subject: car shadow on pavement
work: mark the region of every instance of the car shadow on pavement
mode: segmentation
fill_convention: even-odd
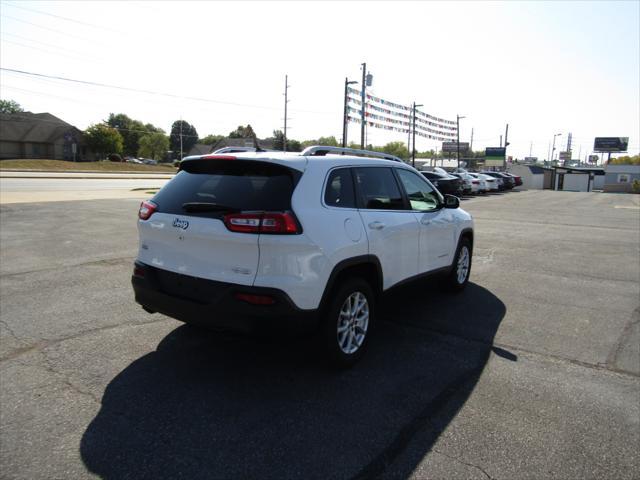
[[[382,475],[406,478],[466,401],[488,360],[494,336],[505,313],[505,305],[489,291],[473,283],[460,295],[441,294],[433,281],[385,295],[379,307],[379,321],[366,355],[353,369],[333,372],[322,363],[310,340],[249,338],[179,326],[162,340],[155,351],[138,358],[116,376],[106,388],[99,413],[88,426],[81,441],[80,452],[87,469],[104,478],[261,478],[368,478]],[[425,444],[412,443],[417,432],[432,429]],[[408,450],[409,461],[395,462]]]

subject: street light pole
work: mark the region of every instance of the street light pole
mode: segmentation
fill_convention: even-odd
[[[366,63],[362,63],[362,74],[361,103],[362,101],[361,110],[361,149],[365,149],[365,113],[366,91]]]
[[[459,120],[466,118],[463,116],[457,115],[457,122],[456,120],[457,126],[457,140],[456,144],[457,148],[457,166],[459,169],[460,165],[460,149],[459,140],[460,136],[459,127]]]
[[[563,133],[558,133],[553,136],[553,146],[551,152],[551,157],[550,162],[554,161],[553,160],[555,150],[555,146],[556,138],[557,136],[561,136],[562,134]]]
[[[412,146],[412,165],[415,169],[415,154],[416,152],[415,147],[416,125],[416,107],[424,106],[421,104],[416,104],[414,100],[412,111],[413,115],[412,124],[413,137]]]
[[[342,146],[345,147],[347,146],[348,118],[348,85],[357,83],[357,81],[349,81],[347,77],[345,79],[344,103],[343,127],[343,137]]]

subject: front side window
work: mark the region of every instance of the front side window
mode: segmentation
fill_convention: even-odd
[[[354,169],[356,178],[356,182],[362,201],[363,208],[367,209],[382,210],[406,210],[402,195],[392,171],[390,168],[376,167],[358,168]]]
[[[426,211],[438,209],[440,205],[439,197],[436,191],[425,181],[418,175],[410,171],[402,169],[397,169],[397,172],[406,192],[413,210]]]
[[[345,208],[355,208],[355,197],[353,188],[353,184],[351,172],[350,168],[340,168],[332,171],[328,179],[324,196],[325,205],[329,206]]]

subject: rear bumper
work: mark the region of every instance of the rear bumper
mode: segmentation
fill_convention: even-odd
[[[241,285],[198,278],[166,271],[136,261],[134,272],[131,279],[136,301],[148,311],[160,313],[184,322],[205,327],[243,332],[291,331],[293,333],[308,333],[316,328],[318,320],[318,310],[301,310],[292,301],[285,292],[277,289],[261,287],[249,287]],[[255,295],[272,298],[274,303],[267,305],[258,305],[236,298],[236,294]]]

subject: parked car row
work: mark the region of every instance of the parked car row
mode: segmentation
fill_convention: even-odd
[[[420,173],[432,183],[443,195],[448,194],[455,195],[459,197],[465,195],[473,195],[482,193],[497,192],[512,189],[523,184],[521,177],[505,172],[486,171],[476,172],[470,172],[461,168],[451,173],[439,167],[435,167],[433,171],[421,171]]]

